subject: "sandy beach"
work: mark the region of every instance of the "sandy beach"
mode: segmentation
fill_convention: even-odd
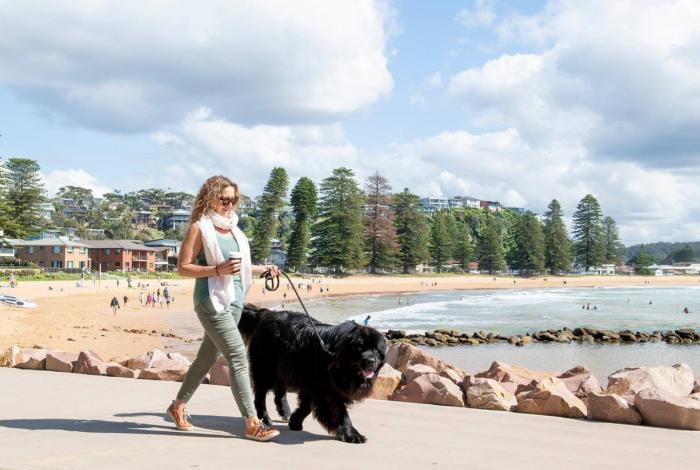
[[[128,288],[125,281],[107,280],[93,286],[91,281],[80,288],[72,281],[24,281],[15,289],[2,289],[5,293],[30,300],[39,306],[35,309],[21,309],[0,305],[0,348],[6,348],[14,344],[28,347],[37,346],[75,352],[86,349],[93,350],[105,359],[141,353],[153,348],[169,349],[179,342],[185,343],[197,338],[198,332],[183,338],[175,334],[173,325],[196,324],[191,299],[194,283],[192,279],[168,280],[168,287],[175,301],[168,309],[159,305],[154,308],[141,306],[138,299],[140,290],[145,293],[164,288],[155,280],[142,281],[149,284],[148,288]],[[462,289],[524,289],[531,288],[621,286],[681,286],[700,285],[699,277],[649,277],[593,276],[534,278],[530,279],[482,276],[380,276],[358,275],[340,279],[324,277],[308,278],[292,278],[301,286],[300,293],[303,299],[364,294],[383,294]],[[245,301],[267,306],[277,305],[294,298],[294,294],[283,282],[278,291],[264,293],[262,280],[255,280]],[[109,303],[114,295],[121,301],[125,294],[130,300],[113,316]]]

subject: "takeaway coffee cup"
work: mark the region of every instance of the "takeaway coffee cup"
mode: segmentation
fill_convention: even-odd
[[[230,251],[228,254],[228,259],[231,260],[241,260],[242,258],[242,256],[240,252],[238,251]]]

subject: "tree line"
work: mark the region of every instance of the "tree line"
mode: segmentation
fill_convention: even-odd
[[[287,250],[287,269],[294,270],[323,266],[339,272],[366,268],[369,272],[388,271],[412,272],[420,263],[433,265],[439,273],[449,268],[467,272],[472,261],[477,261],[482,272],[497,273],[507,266],[524,274],[563,273],[570,271],[573,262],[586,269],[603,264],[621,262],[622,247],[615,221],[610,216],[604,216],[596,198],[589,193],[580,201],[573,215],[572,238],[567,232],[561,205],[554,198],[541,218],[529,211],[518,214],[506,209],[494,213],[487,209],[461,208],[437,211],[430,215],[421,210],[419,197],[406,189],[394,194],[388,179],[378,173],[369,176],[360,188],[351,169],[342,167],[333,170],[330,176],[322,180],[318,188],[309,178],[301,177],[291,191],[290,210],[286,210],[289,179],[285,170],[279,167],[273,169],[260,198],[257,215],[247,214],[242,219],[242,224],[251,238],[251,253],[256,262],[270,258],[272,238],[278,238],[281,248]]]

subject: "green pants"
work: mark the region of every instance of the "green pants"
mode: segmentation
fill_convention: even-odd
[[[179,400],[188,401],[201,383],[212,366],[221,354],[228,359],[230,383],[231,389],[239,410],[244,417],[251,417],[256,416],[248,370],[247,356],[245,346],[237,327],[242,311],[241,307],[232,304],[225,310],[221,312],[216,312],[210,299],[206,299],[195,305],[195,310],[205,332],[201,346],[185,377],[177,396]]]

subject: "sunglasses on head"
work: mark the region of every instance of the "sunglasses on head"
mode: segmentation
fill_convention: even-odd
[[[225,206],[228,205],[233,204],[238,201],[238,197],[219,197],[220,202]]]

